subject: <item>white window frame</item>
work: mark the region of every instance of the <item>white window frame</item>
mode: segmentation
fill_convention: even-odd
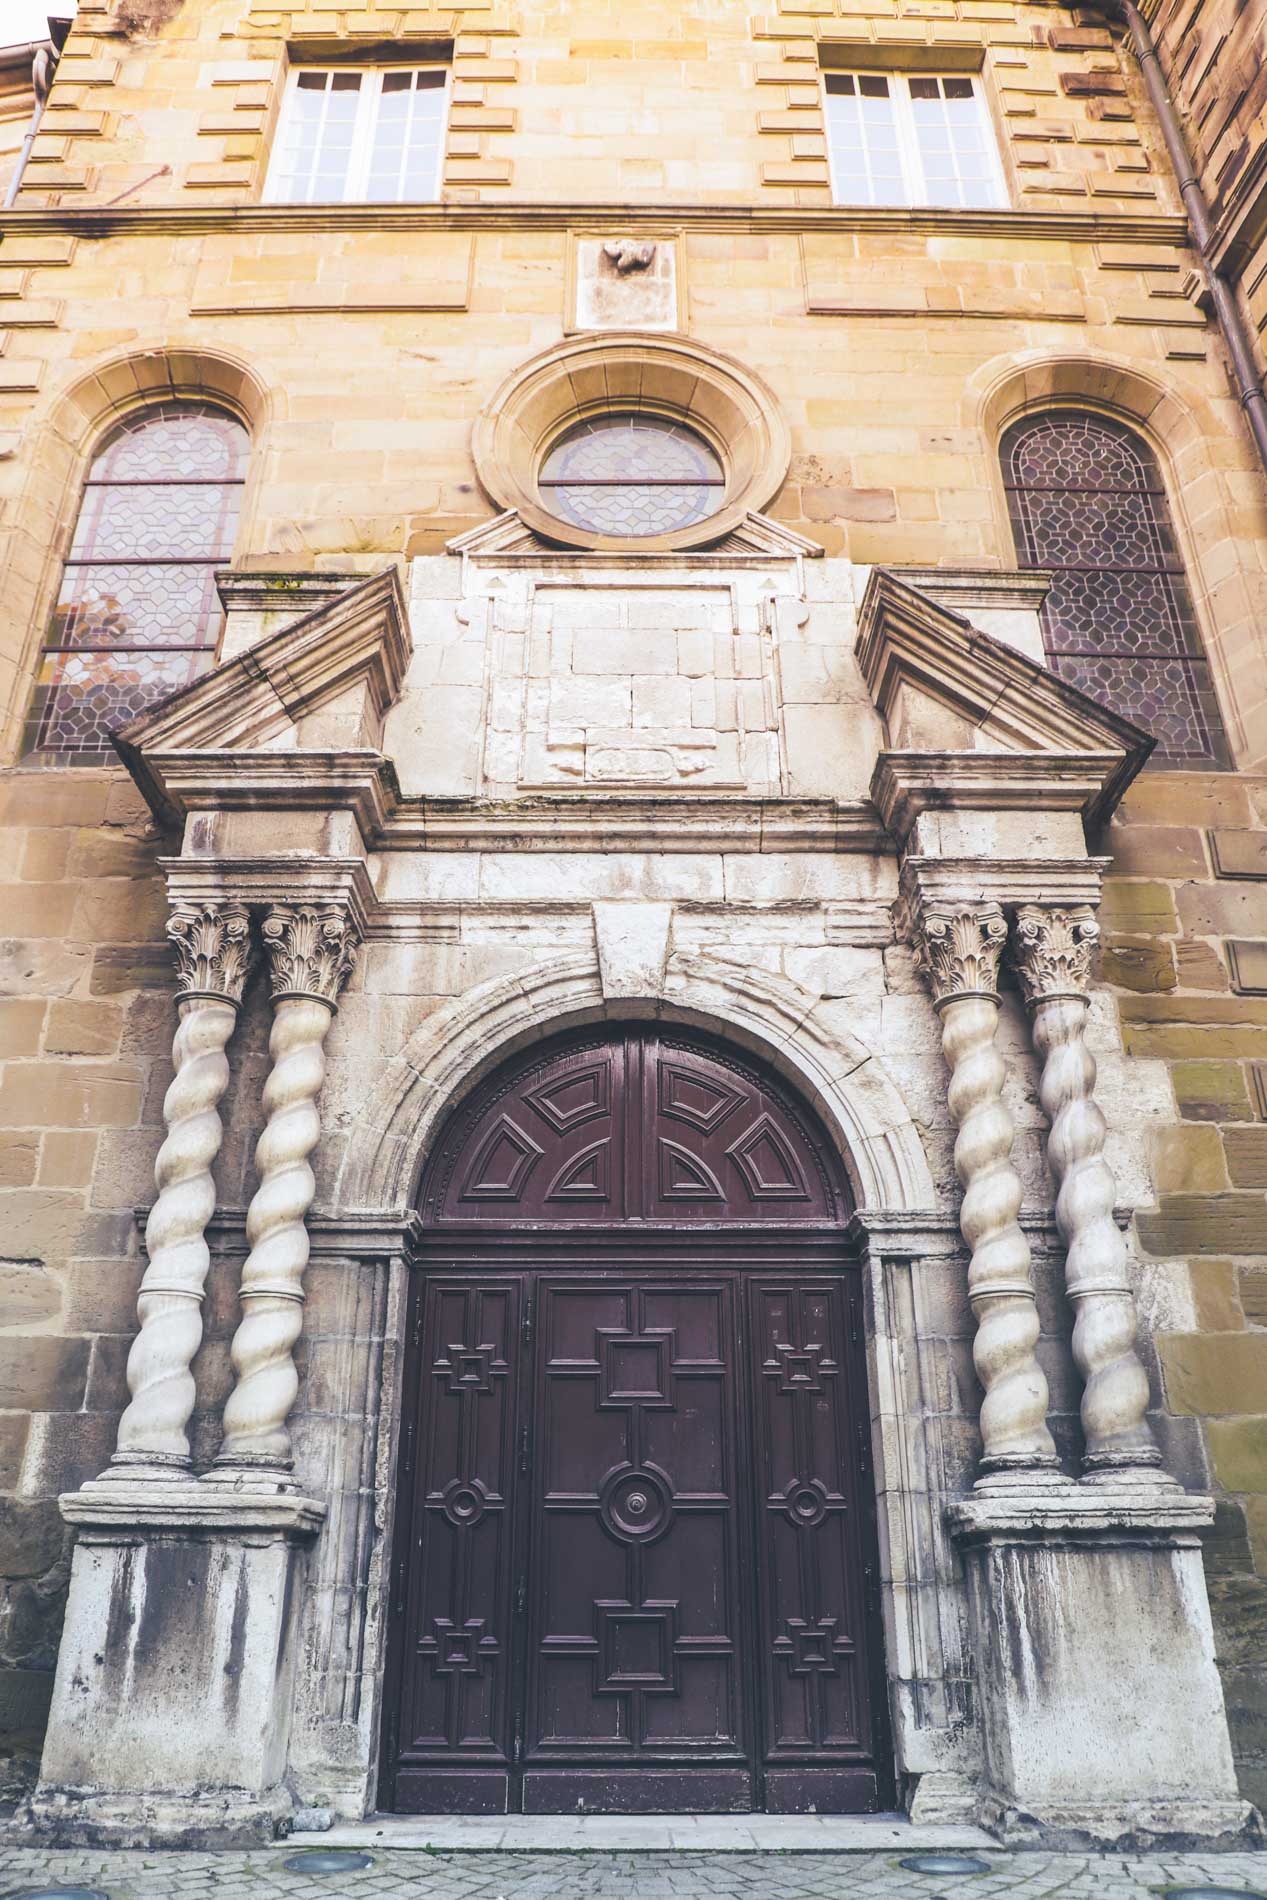
[[[995,124],[987,102],[980,73],[942,68],[849,67],[823,69],[821,79],[830,186],[834,205],[884,208],[878,203],[855,196],[839,176],[832,127],[833,100],[828,81],[849,76],[858,84],[863,78],[882,78],[888,82],[904,195],[896,208],[924,208],[961,211],[1000,209],[1009,207],[1010,196]],[[919,78],[967,80],[971,84],[976,117],[979,126],[993,195],[980,205],[944,203],[929,196],[920,149],[909,82]]]
[[[263,196],[266,203],[303,203],[315,201],[280,196],[280,160],[287,115],[295,109],[292,103],[303,75],[355,72],[360,80],[348,168],[342,197],[332,202],[368,204],[437,202],[441,195],[451,105],[452,71],[450,64],[432,59],[415,61],[400,60],[382,64],[329,64],[314,60],[292,67],[288,73],[266,176]],[[440,128],[435,175],[429,197],[417,199],[371,199],[367,194],[374,153],[374,134],[384,77],[401,71],[441,74]]]

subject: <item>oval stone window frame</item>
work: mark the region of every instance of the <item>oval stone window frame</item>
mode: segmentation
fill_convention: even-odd
[[[515,370],[498,388],[476,419],[472,446],[481,483],[502,509],[512,509],[537,533],[564,546],[601,552],[666,553],[707,546],[723,538],[751,513],[763,510],[783,485],[790,461],[790,436],[774,396],[761,380],[730,358],[686,338],[612,333],[567,340]],[[616,537],[583,528],[550,512],[537,485],[542,463],[563,437],[581,421],[603,414],[645,414],[687,425],[716,452],[726,477],[717,511],[672,532],[654,536]]]

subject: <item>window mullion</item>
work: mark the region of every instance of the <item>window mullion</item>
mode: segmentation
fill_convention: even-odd
[[[920,155],[908,80],[904,74],[894,74],[892,82],[899,153],[908,207],[927,203],[928,194]]]
[[[357,108],[345,192],[345,202],[365,202],[372,156],[382,76],[380,71],[365,68],[360,74]]]

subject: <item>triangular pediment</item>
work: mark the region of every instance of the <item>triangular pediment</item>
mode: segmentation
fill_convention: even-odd
[[[942,804],[1038,809],[1053,802],[1097,819],[1110,812],[1154,746],[1151,736],[1012,646],[988,633],[886,569],[873,570],[861,606],[856,658],[888,734],[890,749],[880,757],[873,793],[900,836],[918,811]]]
[[[298,749],[313,757],[374,759],[383,719],[400,692],[409,656],[406,608],[398,570],[393,566],[360,582],[275,631],[150,708],[114,735],[114,745],[154,809],[168,817],[185,803],[176,793],[175,778],[206,775],[219,755],[232,752],[236,765],[249,759],[267,773],[284,770],[286,756]]]

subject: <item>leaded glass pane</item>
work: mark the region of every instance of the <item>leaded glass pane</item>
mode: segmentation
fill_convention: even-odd
[[[1184,762],[1226,763],[1226,747],[1160,474],[1148,445],[1122,423],[1079,412],[1054,412],[1019,423],[1006,433],[1000,452],[1019,555],[1026,564],[1049,571],[1053,581],[1042,615],[1045,645],[1055,672],[1155,735],[1158,756]]]
[[[92,463],[50,627],[28,728],[28,744],[43,753],[85,758],[108,753],[110,732],[210,667],[223,619],[213,573],[232,556],[248,445],[242,425],[220,412],[192,405],[145,411],[113,436]]]
[[[547,507],[561,518],[595,532],[616,537],[638,538],[669,533],[706,518],[718,510],[724,489],[724,474],[718,457],[700,437],[677,424],[650,417],[608,415],[582,423],[555,446],[544,463],[539,480]]]

